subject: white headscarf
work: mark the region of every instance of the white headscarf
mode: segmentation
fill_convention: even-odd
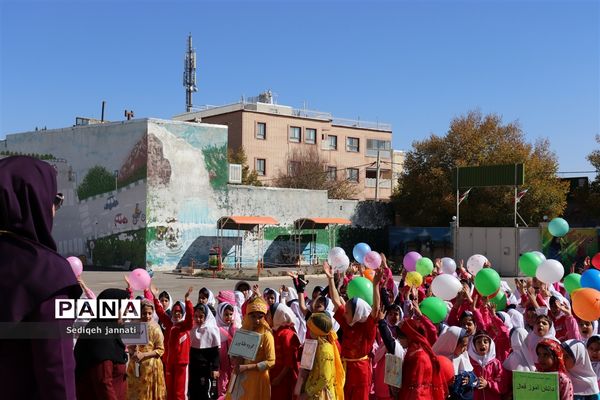
[[[299,339],[300,343],[304,343],[306,336],[307,330],[306,321],[304,315],[300,309],[298,298],[298,294],[295,288],[287,286],[287,291],[282,291],[282,302],[285,301],[287,306],[292,310],[296,317],[296,332]]]
[[[555,337],[556,334],[553,323],[551,323],[550,328],[547,334],[542,337],[538,336],[535,332],[535,324],[532,331],[528,333],[528,335],[525,341],[526,346],[529,353],[529,359],[537,360],[537,351],[536,349],[539,342],[544,339],[550,339],[554,340],[559,343],[561,342]]]
[[[600,390],[597,382],[598,378],[594,370],[585,345],[582,341],[572,339],[564,342],[571,350],[575,358],[575,362],[573,368],[567,371],[572,381],[574,395],[591,395],[598,394]]]
[[[329,315],[332,320],[333,324],[333,331],[336,332],[338,331],[340,327],[339,323],[335,320],[334,315],[334,307],[333,302],[329,299],[327,297],[327,306],[325,312]]]
[[[600,361],[591,361],[592,365],[593,368],[596,374],[599,378],[600,380]],[[589,340],[591,339],[591,337],[594,337],[600,338],[600,336],[598,335],[592,335],[590,338],[587,339],[586,346],[586,350],[589,344]]]
[[[272,291],[275,295],[275,303],[279,303],[280,301],[280,296],[278,291],[272,288],[266,288],[263,292],[263,297],[265,300],[266,302],[266,297],[268,293]]]
[[[462,328],[455,326],[449,326],[439,337],[432,347],[435,354],[444,356],[452,361],[454,368],[454,374],[456,375],[464,371],[472,371],[473,369],[472,365],[469,359],[469,355],[466,351],[457,356],[455,356],[454,352],[461,336],[466,338],[466,331]]]
[[[210,289],[206,288],[204,288],[208,291],[209,295],[207,301],[207,305],[209,305],[214,308],[216,305],[216,301],[215,297],[213,293]]]
[[[225,328],[229,333],[232,337],[236,329],[239,329],[241,326],[241,319],[240,315],[235,306],[228,303],[220,303],[217,305],[216,316],[217,326]],[[227,306],[231,306],[233,309],[233,324],[227,324],[224,320],[224,314],[226,310]]]
[[[509,308],[506,312],[510,317],[514,328],[523,328],[525,327],[524,318],[523,314],[519,312],[519,311],[515,309]]]
[[[295,327],[297,320],[296,316],[290,307],[282,303],[275,303],[273,306],[274,310],[273,321],[273,330],[276,331],[283,325],[292,325]]]
[[[512,351],[504,362],[503,367],[509,371],[535,371],[535,360],[531,358],[531,354],[530,353],[525,345],[525,342],[528,335],[527,331],[523,328],[515,328],[511,333],[510,339]]]
[[[236,305],[240,311],[242,306],[246,300],[245,296],[244,295],[241,291],[236,291],[238,290],[234,291]]]
[[[352,322],[348,325],[353,326],[357,323],[361,323],[365,322],[371,313],[372,309],[367,302],[360,298],[354,298],[348,302],[354,303],[353,311],[353,315]]]
[[[512,322],[512,320],[509,314],[503,311],[500,311],[496,313],[499,314],[500,314],[501,318],[502,319],[504,324],[510,333],[510,330],[512,330],[514,326]]]
[[[207,305],[202,305],[204,309],[205,319],[204,323],[200,326],[195,324],[190,332],[191,340],[191,348],[201,349],[217,347],[220,347],[221,337],[219,329],[215,318]]]
[[[471,359],[473,360],[483,368],[488,364],[494,359],[496,358],[496,354],[495,345],[494,341],[487,334],[475,336],[469,343],[468,348],[468,353]],[[475,348],[475,344],[477,337],[485,336],[489,338],[490,343],[488,352],[482,356],[478,354]]]

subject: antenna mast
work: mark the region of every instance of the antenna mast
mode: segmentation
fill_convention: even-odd
[[[188,49],[185,56],[184,63],[183,85],[186,91],[186,112],[190,112],[192,109],[192,93],[197,91],[196,82],[196,56],[195,51],[192,46],[192,37],[191,32],[188,37]]]

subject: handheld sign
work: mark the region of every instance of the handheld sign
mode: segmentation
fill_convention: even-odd
[[[395,387],[400,388],[402,383],[402,358],[388,353],[385,357],[385,368],[384,383],[391,386]]]
[[[558,374],[556,373],[529,372],[513,371],[513,388],[514,400],[559,400],[559,391]]]
[[[318,344],[317,340],[310,339],[306,339],[305,341],[300,364],[300,368],[308,370],[312,370],[314,362],[316,352]]]
[[[261,341],[261,335],[255,332],[242,329],[238,329],[233,338],[228,354],[231,356],[236,356],[241,357],[247,360],[254,361],[256,357]]]

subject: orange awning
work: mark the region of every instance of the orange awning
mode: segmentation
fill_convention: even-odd
[[[350,225],[351,221],[347,219],[341,218],[303,218],[295,221],[294,225],[296,229],[323,229],[330,225]]]
[[[217,225],[218,229],[232,229],[249,230],[253,229],[256,225],[278,225],[279,223],[274,218],[266,216],[226,216],[228,217],[223,217],[218,220]]]

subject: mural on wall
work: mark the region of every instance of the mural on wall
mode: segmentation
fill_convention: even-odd
[[[216,221],[226,213],[220,199],[227,190],[228,169],[227,158],[227,131],[225,127],[197,124],[171,123],[157,121],[149,125],[148,138],[148,191],[146,220],[147,264],[160,268],[171,268],[182,266],[182,262],[194,260],[202,263],[208,259],[208,250],[213,245],[199,238],[216,237]]]
[[[567,235],[561,238],[552,237],[546,226],[542,231],[542,250],[546,257],[560,261],[567,271],[573,263],[581,264],[586,257],[593,257],[599,250],[600,234],[600,230],[595,228],[571,228]]]

